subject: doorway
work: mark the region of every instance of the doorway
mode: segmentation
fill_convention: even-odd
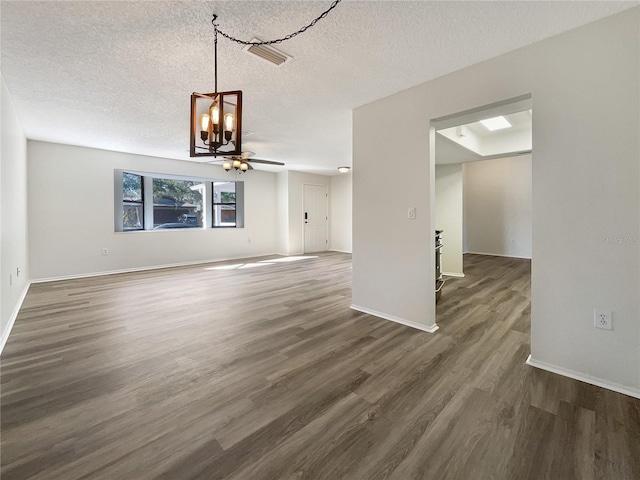
[[[443,247],[435,252],[441,256],[443,289],[436,297],[436,322],[445,324],[457,320],[464,308],[476,309],[480,303],[490,312],[526,308],[529,296],[532,231],[531,207],[532,203],[532,98],[528,96],[454,115],[432,122],[434,133],[434,208],[435,230],[444,230],[440,238]],[[477,291],[479,296],[459,294],[471,287]],[[524,304],[508,305],[508,301],[524,298]]]
[[[315,185],[303,184],[303,191],[304,232],[304,253],[308,253],[324,251],[328,250],[328,188],[324,185]]]

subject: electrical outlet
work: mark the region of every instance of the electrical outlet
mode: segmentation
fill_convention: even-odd
[[[612,312],[608,310],[600,309],[596,308],[594,311],[594,324],[595,328],[605,329],[610,330],[612,329]]]
[[[105,247],[105,248],[102,249],[102,255],[109,255],[109,249]]]

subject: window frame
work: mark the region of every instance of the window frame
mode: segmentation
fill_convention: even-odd
[[[222,228],[244,228],[244,181],[235,179],[210,178],[169,174],[153,172],[144,172],[131,169],[114,169],[114,231],[120,233],[160,231],[189,231],[212,230]],[[202,205],[204,211],[202,219],[203,223],[202,227],[171,229],[154,229],[153,212],[153,178],[197,182],[205,184]],[[142,180],[142,187],[143,229],[124,229],[123,222],[124,202],[123,181],[125,173],[140,176]],[[213,185],[218,182],[235,183],[236,199],[236,226],[229,225],[213,227]],[[126,203],[135,203],[127,201]]]
[[[156,190],[156,181],[160,182],[164,180],[169,180],[173,182],[182,182],[194,184],[188,187],[191,188],[196,185],[204,187],[198,192],[201,197],[198,204],[200,208],[195,210],[197,212],[202,211],[201,215],[202,225],[187,227],[193,229],[204,229],[207,221],[206,209],[207,189],[206,182],[199,179],[177,179],[164,176],[155,175],[150,177],[150,181],[152,190],[152,204],[153,208],[152,221],[152,227],[154,230],[159,226],[169,223],[185,223],[178,219],[172,222],[157,222],[158,218],[163,216],[162,211],[167,207],[175,213],[179,210],[186,211],[183,215],[188,214],[189,208],[183,203],[179,205],[175,198],[163,195],[161,199],[171,199],[176,202],[173,206],[163,203],[155,198]]]
[[[130,172],[126,171],[128,172],[123,172],[122,177],[123,188],[121,189],[123,194],[122,203],[121,201],[122,209],[122,216],[124,216],[124,204],[136,205],[140,205],[142,207],[142,211],[141,228],[124,228],[124,219],[122,218],[123,225],[123,232],[140,231],[145,230],[146,219],[145,214],[145,200],[144,191],[145,193],[144,177],[139,174]],[[134,175],[140,178],[141,197],[141,201],[133,200],[125,200],[123,191],[124,185],[124,174]]]
[[[221,181],[216,181],[212,182],[213,192],[211,196],[212,200],[211,228],[217,229],[220,228],[237,228],[238,220],[237,209],[237,182],[223,180]],[[215,214],[216,206],[228,206],[233,204],[234,208],[234,225],[215,225]],[[215,183],[234,183],[234,202],[215,202]],[[222,200],[222,194],[221,197]]]

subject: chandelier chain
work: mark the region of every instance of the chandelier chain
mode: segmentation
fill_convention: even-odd
[[[216,30],[216,33],[218,33],[227,39],[242,45],[251,45],[253,46],[278,44],[288,40],[304,32],[315,25],[320,20],[326,17],[332,9],[333,10],[341,0],[334,0],[330,7],[320,15],[313,20],[307,25],[301,28],[297,31],[278,39],[267,41],[259,41],[255,42],[242,40],[232,36],[219,29],[216,23],[217,15],[214,15],[212,22]]]

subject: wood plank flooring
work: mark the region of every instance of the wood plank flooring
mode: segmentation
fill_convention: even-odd
[[[437,308],[440,330],[432,335],[351,310],[351,256],[325,252],[313,258],[238,261],[32,285],[1,358],[1,480],[144,479],[187,480],[191,479],[472,480],[557,480],[640,480],[640,401],[524,365],[529,351],[530,293],[528,260],[465,255],[465,278],[449,278]]]

